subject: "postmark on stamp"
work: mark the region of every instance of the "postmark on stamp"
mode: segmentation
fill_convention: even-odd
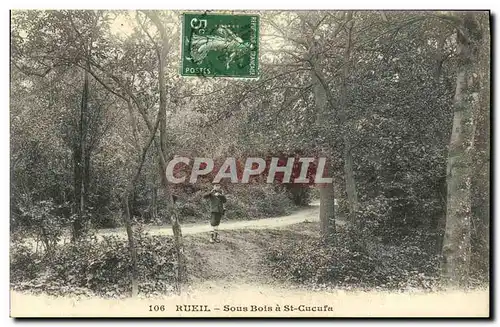
[[[258,78],[259,38],[259,15],[237,15],[197,13],[184,13],[182,23],[182,42],[181,75],[186,76],[225,77]]]

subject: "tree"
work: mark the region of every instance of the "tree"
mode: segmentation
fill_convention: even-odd
[[[446,226],[443,244],[442,276],[445,283],[452,286],[463,285],[467,284],[471,258],[471,233],[472,229],[471,198],[471,156],[474,150],[474,139],[477,113],[479,104],[479,50],[482,46],[483,38],[483,32],[475,14],[470,12],[445,17],[455,24],[456,34],[458,59],[454,105],[453,123],[449,147],[447,173],[447,199]]]
[[[176,285],[177,291],[180,295],[181,289],[181,284],[183,281],[183,273],[185,268],[184,259],[184,253],[182,239],[182,233],[176,203],[175,205],[176,198],[169,186],[166,176],[167,163],[166,159],[170,155],[167,142],[167,132],[166,115],[167,107],[165,75],[165,70],[167,55],[170,48],[169,36],[164,26],[156,12],[147,10],[146,14],[156,27],[160,35],[160,44],[155,44],[156,51],[158,58],[159,75],[158,73],[159,84],[158,82],[160,98],[159,101],[159,111],[158,115],[160,134],[160,147],[158,150],[160,153],[160,175],[164,190],[164,194],[171,208],[173,208],[170,219],[172,224],[172,228],[174,236],[174,241],[176,252],[177,265],[176,274],[177,283]]]
[[[489,142],[490,138],[490,73],[489,69],[490,65],[490,38],[488,17],[485,14],[478,19],[484,32],[483,45],[479,50],[479,77],[480,83],[479,100],[474,141],[473,167],[474,169],[471,187],[471,204],[473,231],[471,242],[472,260],[472,268],[483,274],[487,275],[490,268],[490,262],[489,258],[490,250],[489,230],[490,226],[490,148]]]

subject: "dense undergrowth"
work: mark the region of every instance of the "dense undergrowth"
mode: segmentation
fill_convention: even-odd
[[[227,267],[223,277],[229,279],[246,264],[244,254],[249,242],[258,247],[259,263],[250,268],[270,282],[284,282],[315,289],[353,289],[402,291],[415,289],[433,291],[441,289],[439,281],[439,257],[435,253],[431,235],[416,233],[391,244],[373,240],[365,242],[366,247],[362,248],[351,240],[345,226],[337,226],[336,245],[325,245],[319,236],[318,224],[304,223],[281,229],[246,231],[244,239],[237,237],[239,231],[226,232],[224,237],[232,246],[234,260]],[[11,246],[11,285],[14,290],[37,292],[55,295],[95,295],[105,297],[125,297],[131,294],[130,278],[131,264],[127,241],[115,236],[103,236],[101,242],[95,237],[88,237],[76,243],[58,244],[51,253],[35,252],[33,248],[15,240]],[[175,258],[172,238],[168,236],[151,236],[139,230],[136,236],[137,242],[140,295],[152,296],[172,293],[174,282]],[[484,273],[470,274],[470,287],[487,286],[488,280]],[[219,268],[207,266],[205,270],[187,271],[188,281],[194,275]],[[197,251],[187,251],[185,256],[196,256]],[[192,246],[214,246],[203,242]],[[191,265],[189,269],[199,269],[196,265]],[[196,276],[203,280],[210,276]],[[187,237],[186,242],[194,242]]]
[[[336,237],[336,245],[325,245],[317,234],[306,235],[301,233],[296,233],[270,243],[266,248],[265,260],[268,264],[269,273],[276,279],[290,282],[324,288],[362,289],[410,290],[412,289],[437,290],[442,287],[439,280],[439,268],[440,258],[433,250],[433,236],[422,233],[416,233],[410,237],[406,237],[398,244],[386,244],[375,241],[367,241],[365,248],[360,248],[357,242],[353,242],[349,237],[345,227],[338,226]],[[470,275],[470,287],[487,285],[487,277],[480,273]]]
[[[131,263],[127,241],[115,236],[104,236],[100,242],[94,237],[89,237],[76,243],[71,243],[57,246],[52,253],[37,253],[33,251],[32,247],[19,243],[12,244],[10,257],[11,269],[11,284],[13,289],[47,293],[54,295],[67,295],[71,294],[96,295],[107,297],[114,297],[129,296],[131,289],[130,281]],[[139,273],[139,289],[141,294],[163,294],[171,292],[174,279],[174,249],[171,237],[165,236],[153,236],[142,233],[137,236],[138,267]]]

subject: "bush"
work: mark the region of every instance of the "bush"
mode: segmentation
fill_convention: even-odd
[[[253,216],[262,216],[266,217],[274,215],[282,215],[287,213],[289,208],[293,206],[286,193],[284,192],[276,192],[269,187],[263,187],[248,190],[248,197],[244,200],[247,200],[248,206],[250,211],[254,213]]]
[[[68,204],[60,205],[56,205],[50,198],[49,200],[35,201],[28,195],[21,195],[18,208],[21,213],[21,226],[25,228],[28,232],[28,234],[33,235],[36,240],[41,242],[45,248],[45,251],[52,252],[55,246],[62,236],[65,229],[71,223],[71,219],[66,217],[58,212],[59,211],[69,205]]]
[[[271,185],[229,185],[226,190],[227,202],[225,206],[226,210],[226,217],[229,219],[249,219],[262,218],[289,214],[296,206],[286,190],[277,190]],[[208,190],[198,190],[198,191],[180,198],[178,202],[179,215],[182,222],[199,221],[204,219],[208,219],[210,212],[209,202],[203,198],[203,194]],[[171,211],[167,209],[162,215],[168,217]]]
[[[31,288],[35,285],[48,286],[43,291],[58,294],[62,294],[76,290],[83,290],[102,296],[122,296],[130,293],[130,281],[131,263],[127,241],[115,236],[106,236],[100,241],[93,237],[73,243],[57,247],[53,255],[48,255],[43,259],[35,255],[28,249],[18,245],[14,247],[11,256],[11,281],[15,287],[22,287]],[[147,236],[143,234],[136,237],[138,258],[139,280],[139,292],[147,294],[154,292],[171,292],[174,279],[174,251],[172,238],[163,236]]]
[[[337,246],[324,245],[320,238],[297,235],[285,244],[280,243],[270,244],[266,255],[271,273],[275,278],[288,280],[293,282],[307,284],[328,284],[335,287],[356,288],[370,288],[403,289],[409,287],[431,289],[436,285],[439,264],[437,256],[417,246],[423,240],[415,240],[411,243],[401,245],[397,247],[378,244],[370,244],[366,250],[359,250],[346,235],[348,234],[340,229],[337,234]]]
[[[18,282],[30,280],[35,279],[41,272],[43,268],[43,263],[42,265],[43,258],[41,254],[34,252],[30,246],[19,242],[13,243],[10,248],[10,260],[11,278],[11,282]]]
[[[278,191],[271,185],[242,185],[242,186],[234,188],[233,192],[228,194],[228,201],[226,206],[227,212],[227,217],[235,218],[237,219],[260,218],[284,215],[289,214],[295,206],[286,191]]]

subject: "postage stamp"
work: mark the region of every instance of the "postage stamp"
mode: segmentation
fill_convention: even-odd
[[[183,18],[182,29],[182,60],[181,75],[186,76],[230,77],[253,78],[258,77],[259,49],[259,15],[228,15],[200,13],[202,14],[184,13]]]

